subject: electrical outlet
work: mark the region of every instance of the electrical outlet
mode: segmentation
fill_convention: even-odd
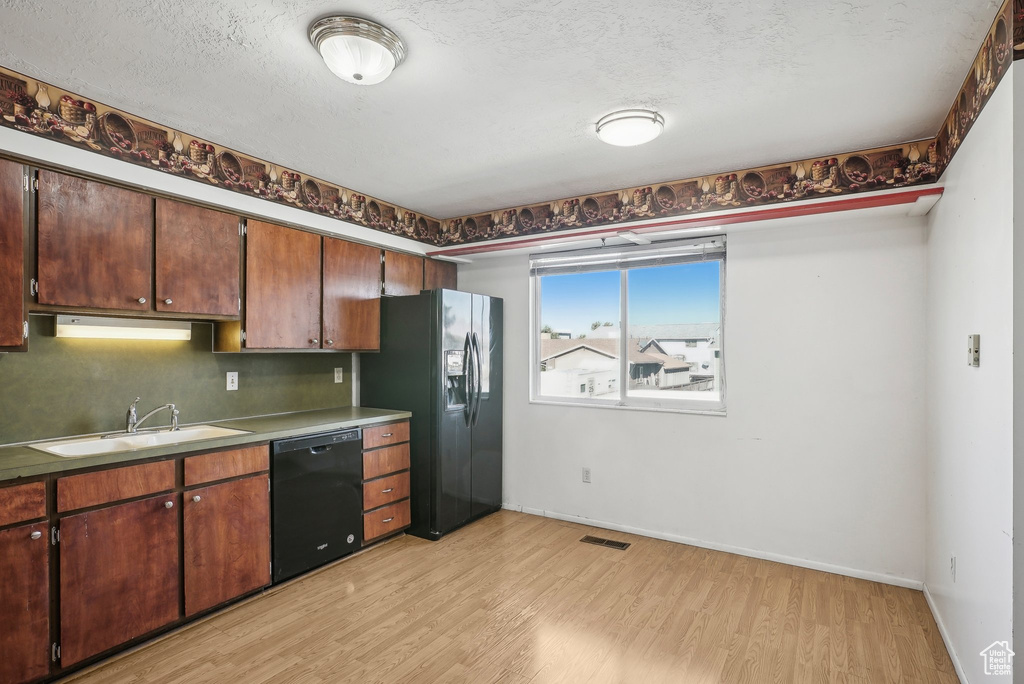
[[[334,383],[343,383],[344,375],[344,368],[334,368]]]
[[[582,481],[585,483],[591,483],[591,469],[588,467],[584,467],[582,470]]]
[[[956,556],[951,554],[950,559],[950,572],[952,580],[955,584],[956,580]]]
[[[229,391],[234,391],[238,390],[238,372],[226,372],[226,389]]]

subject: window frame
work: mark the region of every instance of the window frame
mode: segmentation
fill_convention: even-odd
[[[628,396],[629,380],[629,367],[628,348],[629,336],[628,275],[630,268],[611,268],[606,270],[619,270],[620,281],[619,322],[619,357],[618,372],[615,382],[622,393],[618,399],[578,398],[550,396],[540,394],[541,301],[542,293],[541,279],[546,276],[531,273],[529,277],[530,285],[530,343],[529,347],[530,373],[529,391],[531,404],[603,408],[722,416],[726,415],[727,384],[726,379],[726,303],[727,249],[724,248],[721,255],[704,261],[719,261],[719,307],[720,329],[718,344],[720,357],[719,398],[715,400],[676,397],[661,399]],[[703,237],[695,242],[717,239],[725,240],[725,235]]]

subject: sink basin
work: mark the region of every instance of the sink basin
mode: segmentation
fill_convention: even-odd
[[[117,436],[78,438],[28,445],[35,449],[63,457],[78,457],[121,452],[243,434],[249,434],[245,431],[206,425],[200,425],[182,428],[177,431],[164,430],[149,432],[141,431],[136,434],[125,434]]]

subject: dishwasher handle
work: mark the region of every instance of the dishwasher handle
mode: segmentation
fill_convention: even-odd
[[[333,445],[329,444],[325,445],[309,447],[309,451],[312,455],[325,453],[333,449]]]

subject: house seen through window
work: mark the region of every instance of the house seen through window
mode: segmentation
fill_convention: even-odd
[[[669,246],[652,245],[641,248],[605,248],[559,255],[538,255],[531,261],[536,295],[534,318],[537,325],[533,395],[536,400],[587,402],[609,405],[714,410],[724,407],[723,328],[722,303],[725,251],[723,238],[710,242],[673,243]]]

